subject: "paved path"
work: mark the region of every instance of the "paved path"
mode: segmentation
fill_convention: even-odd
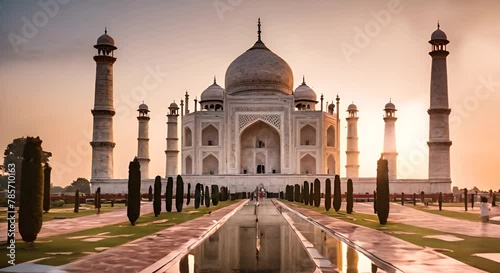
[[[459,234],[471,236],[482,237],[500,238],[500,226],[492,223],[486,223],[455,219],[421,211],[412,208],[412,205],[402,206],[398,204],[391,203],[390,206],[389,221],[398,222],[415,226],[437,230],[442,232]],[[354,212],[358,212],[368,214],[373,214],[373,203],[354,203]],[[497,207],[492,209],[492,214],[495,214],[500,211],[500,208]]]
[[[292,204],[293,209],[314,220],[320,224],[330,229],[353,242],[357,245],[383,260],[392,264],[404,272],[410,273],[431,272],[464,273],[462,272],[475,273],[485,272],[460,262],[445,255],[432,250],[420,247],[379,231],[353,224],[318,213],[305,208],[298,207]],[[358,207],[359,203],[355,203],[355,208]]]
[[[118,273],[139,272],[165,257],[168,262],[173,256],[180,256],[179,248],[184,245],[197,241],[204,235],[225,216],[248,201],[243,200],[235,204],[223,208],[213,212],[209,215],[205,215],[190,221],[179,224],[146,237],[141,238],[123,245],[98,253],[92,254],[60,268],[64,272],[114,272]]]
[[[66,219],[55,219],[43,223],[42,228],[37,238],[40,238],[71,233],[88,229],[100,227],[107,225],[116,224],[128,221],[126,208],[121,208],[110,212]],[[153,213],[153,207],[151,202],[143,202],[141,205],[141,214]],[[0,242],[5,242],[7,239],[7,223],[3,223],[0,227]],[[16,227],[16,239],[21,239],[21,236],[18,231],[18,227]]]

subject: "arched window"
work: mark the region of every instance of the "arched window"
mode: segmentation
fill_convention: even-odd
[[[301,128],[300,133],[300,145],[316,145],[316,129],[312,126],[308,124]]]
[[[316,159],[312,156],[310,154],[306,154],[308,155],[303,156],[300,161],[300,168],[301,174],[316,174]]]
[[[208,155],[208,156],[204,158],[202,163],[203,165],[202,170],[202,174],[218,174],[219,172],[219,165],[218,161],[216,157],[212,155]]]
[[[218,130],[213,125],[209,125],[203,129],[202,132],[202,145],[205,146],[217,146],[219,145],[218,141],[219,139]]]
[[[335,147],[335,130],[333,126],[334,125],[332,125],[328,127],[327,132],[327,146],[331,147]]]
[[[193,174],[192,169],[192,160],[190,156],[187,156],[185,160],[186,168],[185,166],[186,170],[186,174],[188,175]]]
[[[192,133],[190,128],[189,127],[185,127],[184,132],[184,146],[188,147],[192,146]]]

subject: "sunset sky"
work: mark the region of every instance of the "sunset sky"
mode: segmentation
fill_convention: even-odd
[[[64,186],[79,177],[90,178],[92,117],[95,78],[94,45],[106,26],[116,43],[114,74],[114,102],[117,113],[114,119],[114,154],[115,178],[127,178],[128,163],[137,154],[137,107],[144,100],[151,110],[150,133],[150,176],[165,174],[165,147],[167,106],[173,101],[179,102],[186,90],[190,93],[190,108],[194,109],[192,100],[211,84],[214,74],[223,88],[225,71],[233,60],[253,45],[257,38],[257,17],[262,19],[262,37],[267,47],[287,61],[294,73],[294,87],[299,86],[303,74],[318,96],[323,93],[326,100],[332,100],[338,92],[341,99],[341,176],[345,174],[346,106],[354,101],[359,110],[360,177],[376,176],[376,161],[382,152],[384,127],[382,109],[391,97],[398,110],[396,128],[398,156],[398,174],[400,178],[427,178],[428,162],[428,117],[431,58],[429,40],[438,20],[450,40],[448,62],[449,101],[451,108],[451,167],[453,186],[499,190],[498,169],[500,161],[500,22],[498,1],[418,1],[414,0],[352,1],[251,1],[247,0],[151,1],[46,0],[40,1],[0,1],[0,95],[1,99],[0,146],[2,150],[15,138],[23,136],[41,136],[43,149],[52,152],[53,184]]]

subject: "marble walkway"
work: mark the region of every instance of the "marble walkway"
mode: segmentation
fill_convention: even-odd
[[[383,260],[392,264],[404,272],[436,272],[459,273],[467,272],[474,273],[485,272],[455,260],[435,251],[412,244],[379,231],[346,222],[303,208],[291,204],[291,208],[312,219],[353,242],[362,248]],[[391,212],[390,219],[394,220]],[[356,203],[354,207],[358,207],[359,203]],[[444,217],[436,216],[442,218]]]

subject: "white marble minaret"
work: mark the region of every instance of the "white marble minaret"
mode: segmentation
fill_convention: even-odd
[[[113,65],[116,60],[112,53],[117,49],[114,42],[114,39],[107,34],[107,29],[104,34],[98,38],[97,43],[94,47],[98,50],[97,54],[94,58],[96,65],[95,96],[94,103],[94,107],[91,111],[93,116],[93,136],[90,144],[92,147],[92,163],[91,180],[109,179],[113,179],[113,149],[116,145],[113,141],[113,117],[115,113],[113,102]]]
[[[429,53],[432,58],[431,83],[430,90],[430,107],[428,110],[430,120],[429,139],[428,143],[429,149],[429,180],[451,181],[450,174],[450,147],[452,143],[449,136],[449,117],[451,110],[448,103],[447,69],[446,58],[449,53],[446,49],[446,46],[449,42],[445,33],[441,29],[438,22],[438,29],[432,33],[431,38],[429,42],[432,46],[432,51]]]
[[[149,164],[150,160],[149,155],[149,121],[150,119],[148,107],[146,104],[142,103],[139,107],[138,111],[139,113],[138,118],[137,116],[138,122],[138,147],[137,158],[140,164],[141,176],[142,179],[149,179]]]
[[[394,104],[390,100],[390,102],[386,104],[384,109],[385,113],[384,117],[385,127],[384,142],[384,146],[382,155],[384,159],[388,160],[389,175],[389,179],[392,180],[397,179],[397,156],[398,154],[396,148],[395,123],[397,119],[395,113],[397,110]]]
[[[347,134],[347,145],[346,156],[347,154],[346,163],[346,177],[354,179],[359,177],[359,159],[358,140],[358,136],[357,127],[358,119],[357,112],[358,112],[356,104],[350,104],[348,107],[348,117],[346,118],[347,122],[348,129]]]
[[[178,175],[178,152],[179,154],[178,145],[178,115],[179,117],[178,110],[179,108],[175,102],[172,102],[169,107],[169,113],[167,116],[167,134],[166,143],[167,147],[165,152],[166,154],[166,173],[165,177],[174,176]],[[187,102],[186,105],[187,108]]]

